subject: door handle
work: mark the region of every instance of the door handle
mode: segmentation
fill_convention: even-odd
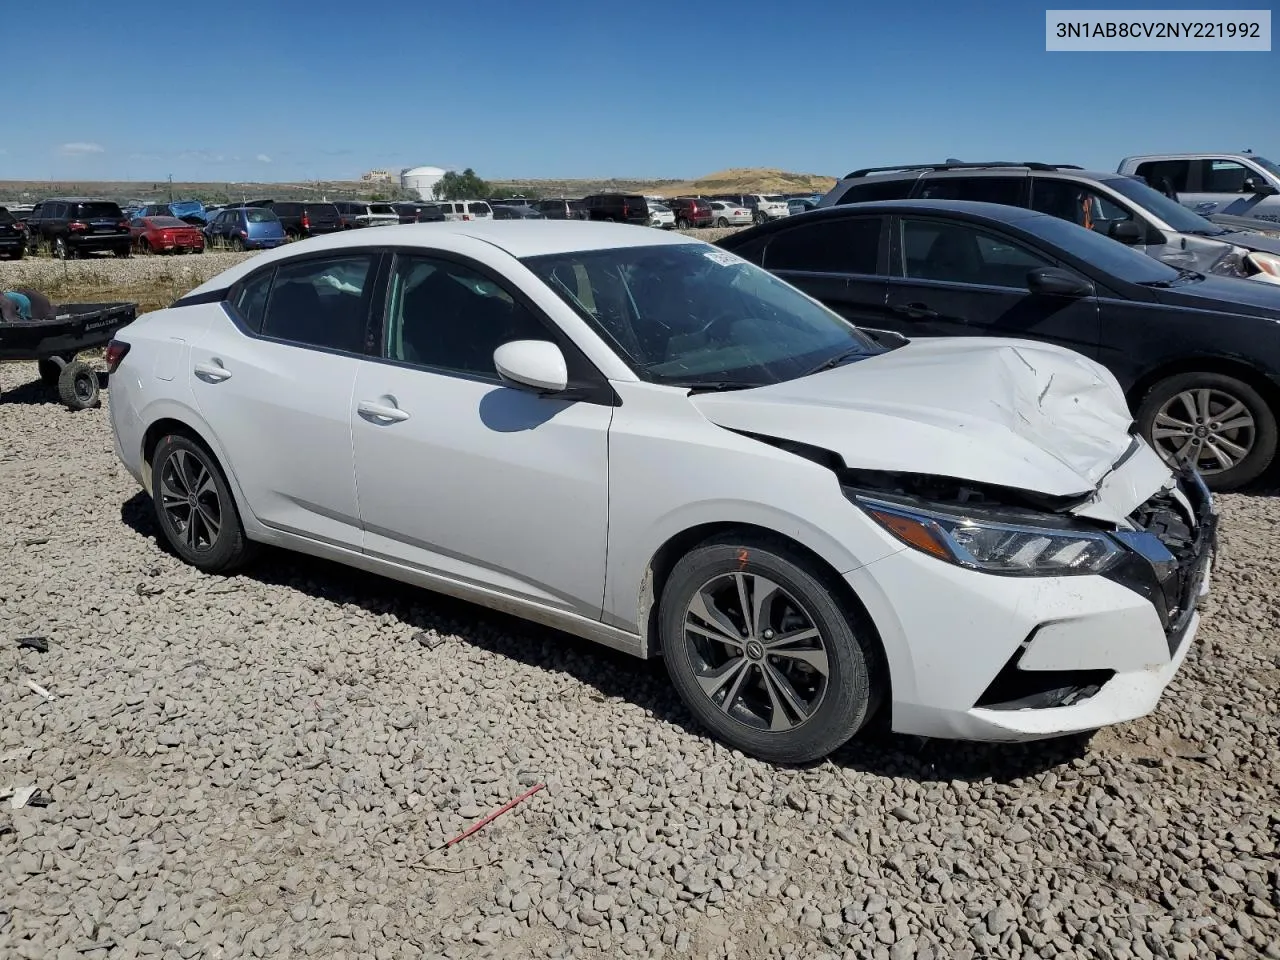
[[[194,373],[200,379],[209,383],[220,383],[230,378],[232,374],[218,361],[207,363],[203,362],[195,364]]]
[[[913,319],[937,318],[940,314],[921,303],[898,304],[892,307],[893,311]]]
[[[367,401],[360,401],[357,407],[357,411],[361,417],[370,422],[381,424],[395,422],[402,422],[410,418],[410,414],[398,407]]]

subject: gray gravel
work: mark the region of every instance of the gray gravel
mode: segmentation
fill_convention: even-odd
[[[115,462],[105,408],[74,415],[40,396],[31,364],[0,367],[0,650],[0,789],[36,785],[52,803],[0,812],[0,958],[466,957],[871,958],[1280,958],[1280,729],[1275,691],[1280,680],[1280,501],[1270,495],[1224,495],[1224,552],[1199,642],[1155,716],[1081,740],[1022,746],[953,745],[878,734],[809,769],[778,769],[743,757],[692,730],[661,669],[504,617],[312,560],[272,552],[234,578],[202,576],[157,547],[149,504]],[[488,812],[540,781],[548,788],[446,852],[437,847]],[[48,652],[18,648],[16,638],[46,635]]]

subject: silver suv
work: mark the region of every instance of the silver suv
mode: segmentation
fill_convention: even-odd
[[[848,174],[819,202],[819,207],[895,199],[946,199],[980,201],[1028,208],[1059,217],[1100,232],[1175,267],[1232,276],[1251,275],[1259,271],[1245,260],[1251,250],[1280,255],[1280,242],[1261,234],[1232,230],[1209,221],[1132,176],[1116,173],[1092,172],[1070,165],[1040,163],[972,163],[949,161],[941,163],[859,169]]]

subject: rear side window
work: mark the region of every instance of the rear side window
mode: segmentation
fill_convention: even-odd
[[[321,203],[317,204],[306,204],[305,209],[309,218],[319,220],[332,220],[336,218],[337,214],[337,208],[331,203]]]
[[[888,200],[905,199],[909,198],[914,180],[883,180],[853,184],[835,201],[839,205],[863,202],[876,202]]]
[[[1190,165],[1190,160],[1168,160],[1164,161],[1150,161],[1139,164],[1134,173],[1143,178],[1149,186],[1167,195],[1185,192],[1189,189],[1188,180]]]
[[[278,203],[270,207],[280,216],[298,216],[301,212],[301,204],[295,203]]]
[[[262,332],[263,320],[268,294],[274,274],[274,270],[265,270],[248,278],[233,290],[230,300],[230,305],[243,323],[256,333]]]
[[[262,329],[262,335],[302,345],[355,353],[363,350],[372,290],[373,256],[369,254],[356,255],[290,263],[278,266],[266,306]]]
[[[492,213],[492,209],[488,203],[481,201],[471,202],[470,206],[473,212],[482,214],[487,213]]]
[[[840,217],[793,227],[776,233],[768,243],[763,266],[770,271],[783,270],[864,274],[876,275],[879,258],[879,244],[881,233],[881,217]]]
[[[963,200],[1021,206],[1025,205],[1022,189],[1026,178],[1018,177],[947,177],[925,180],[919,196],[926,199]]]

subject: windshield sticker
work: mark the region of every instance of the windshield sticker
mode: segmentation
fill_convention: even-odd
[[[706,259],[723,266],[728,266],[741,264],[747,262],[732,253],[724,251],[711,251],[704,254]]]

